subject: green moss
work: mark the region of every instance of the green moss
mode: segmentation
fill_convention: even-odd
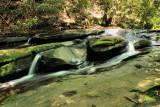
[[[1,77],[17,72],[22,72],[28,69],[29,69],[30,65],[31,64],[34,57],[26,57],[28,58],[24,58],[11,62],[6,64],[2,66],[0,66],[0,77]]]
[[[1,55],[0,59],[0,63],[3,62],[9,61],[13,61],[19,58],[27,56],[32,54],[33,51],[37,53],[44,50],[48,49],[52,47],[55,47],[59,45],[59,46],[63,44],[57,43],[49,43],[51,44],[47,44],[34,46],[29,47],[20,49],[14,49],[4,50],[0,50],[0,57]]]
[[[11,72],[14,68],[16,66],[12,63],[10,63],[5,65],[1,67],[0,68],[0,76],[4,76],[10,73],[10,70]]]
[[[100,46],[105,45],[110,46],[114,44],[114,42],[113,41],[109,41],[97,40],[92,46],[92,47],[100,45],[102,45]]]
[[[160,35],[159,33],[156,37],[156,41],[160,41]]]
[[[148,40],[143,39],[145,40],[140,40],[134,44],[135,48],[138,49],[142,48],[149,47],[151,46],[151,42],[152,41]]]
[[[95,47],[94,46],[102,45],[109,46],[113,45],[122,41],[122,38],[120,37],[113,37],[109,36],[106,36],[102,37],[91,40],[91,46]],[[123,38],[123,40],[124,40],[124,39]]]
[[[160,86],[160,78],[158,78],[154,77],[153,79],[153,77],[150,79],[146,79],[142,81],[139,82],[136,89],[140,91],[141,92],[146,92],[155,87]]]
[[[153,97],[147,95],[141,94],[143,95],[139,95],[139,101],[142,103],[146,102],[149,103],[156,102],[156,99]]]
[[[124,38],[120,37],[106,36],[102,37],[93,38],[91,41],[90,39],[89,43],[90,47],[96,52],[97,51],[101,51],[102,52],[110,50],[114,48],[118,48],[119,47],[124,46],[128,43],[127,42]]]
[[[28,47],[27,48],[15,49],[4,50],[0,50],[0,63],[7,62],[8,62],[8,63],[2,66],[0,66],[0,77],[2,77],[12,73],[23,71],[27,69],[30,65],[34,57],[32,56],[32,52],[38,53],[51,48],[58,47],[64,45],[69,45],[73,43],[71,42],[64,42],[60,43],[52,43],[40,45]]]

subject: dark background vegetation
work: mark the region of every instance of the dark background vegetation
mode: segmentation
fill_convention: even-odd
[[[0,0],[0,33],[9,32],[25,32],[51,30],[51,29],[55,30],[59,30],[77,28],[86,28],[90,26],[98,25],[107,26],[119,26],[125,28],[156,29],[160,29],[160,13],[159,15],[160,7],[160,0]]]

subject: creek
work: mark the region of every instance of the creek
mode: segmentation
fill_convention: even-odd
[[[137,55],[140,54],[141,54],[142,51],[138,50],[136,50],[134,46],[134,42],[141,39],[145,39],[152,38],[151,40],[152,42],[152,46],[158,46],[159,44],[155,41],[154,40],[156,35],[157,34],[153,32],[148,34],[146,30],[122,30],[118,28],[114,29],[106,29],[104,33],[98,36],[112,35],[113,36],[122,36],[126,39],[128,40],[128,44],[126,48],[124,49],[125,51],[113,57],[105,59],[103,62],[96,63],[88,62],[89,61],[83,62],[88,64],[85,64],[81,67],[77,67],[76,69],[62,70],[56,72],[43,74],[37,74],[38,70],[38,65],[42,58],[44,54],[50,51],[51,50],[48,50],[38,53],[35,57],[29,69],[29,71],[27,75],[20,78],[3,83],[0,86],[0,90],[5,90],[12,87],[22,87],[20,86],[26,87],[30,87],[43,81],[45,81],[51,79],[65,76],[69,75],[84,74],[91,74],[96,73],[99,69],[106,68],[119,64],[124,60]],[[81,65],[81,62],[77,60],[77,65]],[[30,40],[31,39],[27,40],[30,41]],[[27,43],[28,45],[28,42]]]

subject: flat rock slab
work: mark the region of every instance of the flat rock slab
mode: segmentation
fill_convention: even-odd
[[[31,39],[31,43],[43,43],[47,42],[60,41],[65,41],[69,40],[78,39],[84,38],[90,35],[95,35],[100,34],[104,32],[104,30],[87,29],[76,29],[72,30],[68,30],[56,33],[41,33],[37,34]]]

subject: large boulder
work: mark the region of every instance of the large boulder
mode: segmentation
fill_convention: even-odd
[[[31,63],[33,59],[33,57],[28,57],[24,58],[17,60],[14,61],[3,65],[1,66],[0,67],[0,82],[4,82],[12,79],[18,78],[22,76],[27,74]]]
[[[27,70],[27,72],[29,68],[31,63],[32,63],[33,59],[36,54],[37,53],[47,50],[55,48],[66,45],[66,46],[71,45],[74,43],[70,41],[70,42],[53,43],[40,45],[27,47],[26,48],[14,49],[10,49],[0,50],[0,78],[7,76],[12,75],[16,73],[17,74],[19,74]]]
[[[101,58],[99,59],[103,58],[102,59],[111,57],[118,54],[124,50],[127,45],[128,41],[122,37],[120,36],[95,36],[97,37],[93,37],[89,39],[88,40],[88,58],[92,60],[93,58],[93,60],[99,58],[97,59]]]
[[[86,55],[87,57],[86,52],[87,54],[86,49],[86,47],[75,47],[63,46],[56,49],[54,49],[44,52],[44,54],[42,56],[42,58],[39,64],[38,68],[37,73],[41,73],[54,72],[61,70],[65,70],[73,68],[75,68],[80,65],[84,63],[86,60]]]
[[[152,45],[151,41],[146,39],[143,39],[139,40],[136,42],[134,44],[135,49],[139,49],[149,47]]]

